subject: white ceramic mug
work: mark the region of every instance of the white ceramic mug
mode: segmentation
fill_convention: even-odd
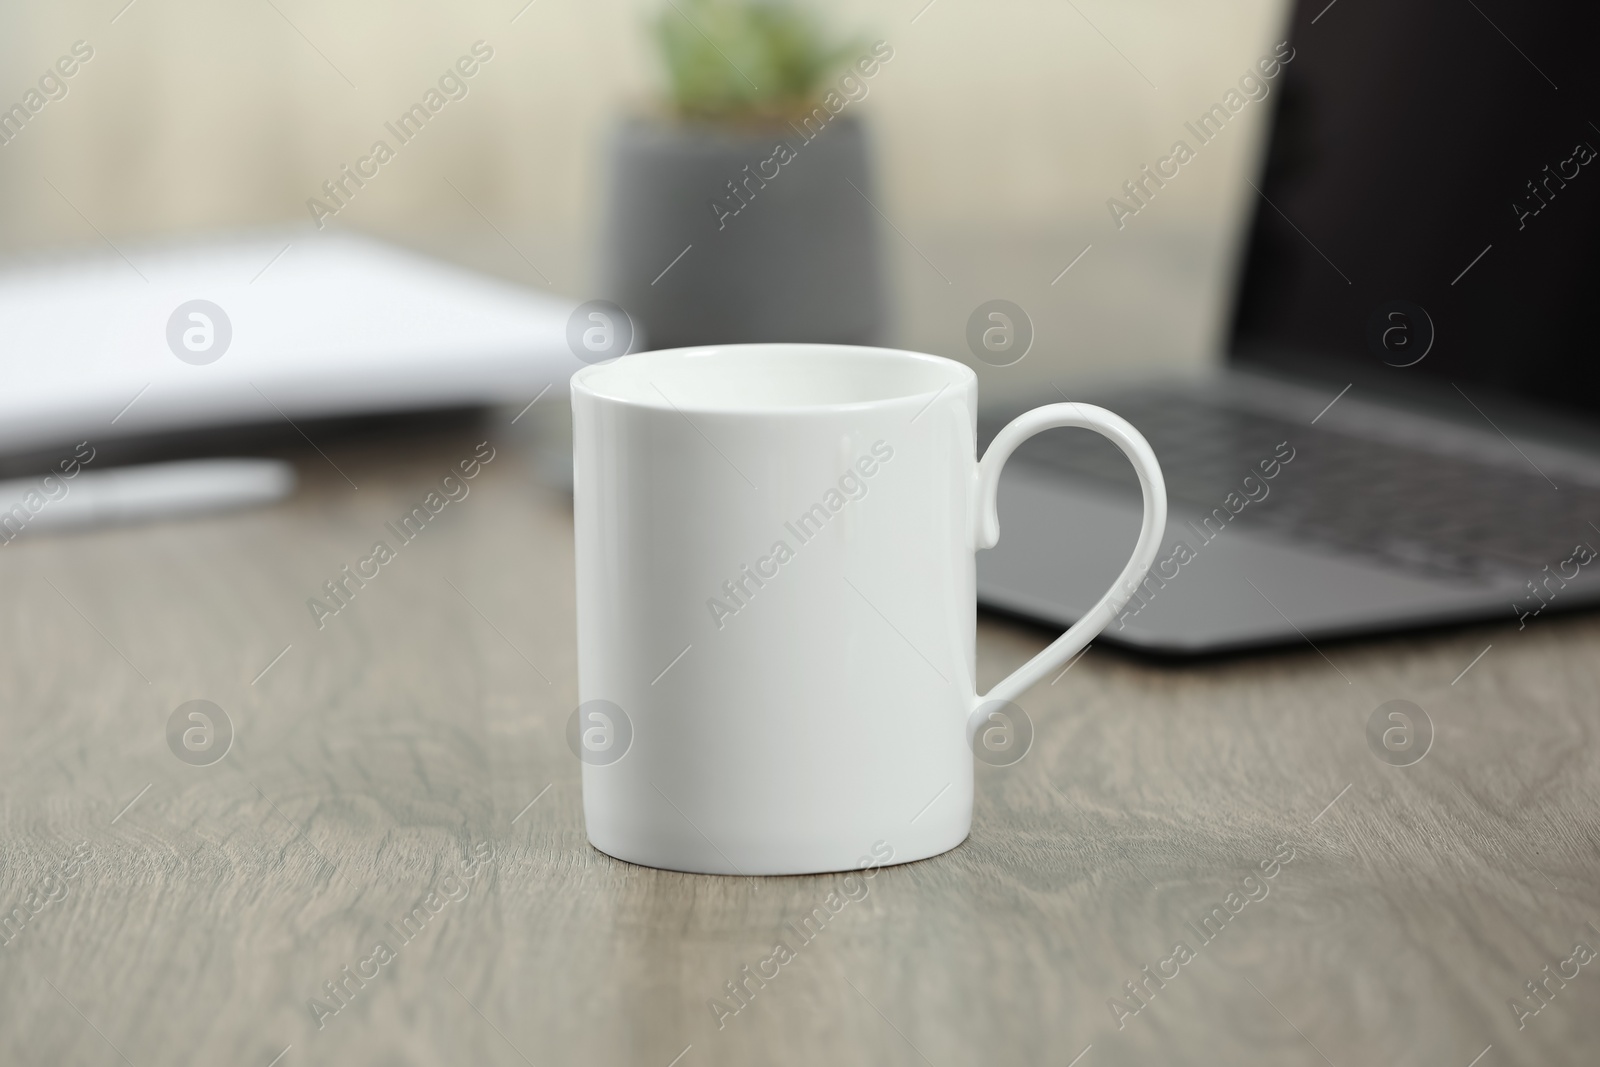
[[[991,701],[1010,701],[1067,661],[1113,619],[1153,560],[1166,516],[1165,489],[1155,455],[1133,426],[1104,409],[1076,403],[1050,404],[1018,417],[997,436],[980,463],[975,454],[977,379],[964,364],[896,350],[810,344],[759,344],[647,352],[579,370],[572,380],[580,706],[569,723],[569,739],[581,758],[587,837],[600,851],[635,863],[690,872],[756,875],[833,871],[931,857],[964,841],[972,819],[974,714]],[[1107,437],[1130,458],[1142,485],[1145,517],[1132,557],[1116,583],[1079,622],[986,695],[976,695],[974,553],[998,542],[996,495],[1001,466],[1023,439],[1051,427],[1087,427]]]

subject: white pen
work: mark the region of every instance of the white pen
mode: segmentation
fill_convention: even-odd
[[[0,482],[0,546],[27,532],[75,528],[154,520],[268,504],[286,498],[295,488],[296,476],[292,465],[279,460],[219,458],[137,465],[95,470],[80,467],[74,474],[56,473]]]

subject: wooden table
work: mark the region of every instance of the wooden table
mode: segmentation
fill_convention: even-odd
[[[1033,751],[1011,768],[979,766],[973,835],[951,854],[882,871],[742,1004],[727,993],[842,877],[718,878],[660,872],[614,861],[587,845],[566,722],[576,703],[571,512],[566,496],[537,482],[520,426],[499,412],[483,430],[431,430],[296,450],[302,489],[276,509],[52,538],[24,536],[0,548],[5,670],[0,677],[0,910],[19,904],[0,948],[0,1064],[669,1064],[1126,1064],[1423,1065],[1594,1063],[1600,1055],[1600,960],[1568,964],[1575,940],[1600,951],[1599,621],[1566,617],[1186,666],[1151,664],[1096,645],[1068,674],[1024,699],[1038,729]],[[305,605],[485,438],[497,451],[462,501],[452,502],[319,629]],[[1437,735],[1421,763],[1391,767],[1368,746],[1368,718],[1396,697],[1425,708]],[[220,762],[190,766],[167,741],[173,710],[195,698],[219,705],[236,734]],[[1044,645],[1049,632],[985,617],[979,627],[980,677],[989,682]],[[1549,1005],[1520,1021],[1510,1004],[1545,978]]]

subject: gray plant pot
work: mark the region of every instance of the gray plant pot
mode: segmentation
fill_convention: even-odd
[[[864,197],[873,196],[865,131],[852,117],[841,114],[807,139],[793,126],[751,131],[659,120],[634,120],[617,129],[607,148],[608,185],[601,265],[602,292],[636,319],[648,347],[657,349],[697,344],[778,341],[874,344],[884,341],[886,315],[875,211]]]

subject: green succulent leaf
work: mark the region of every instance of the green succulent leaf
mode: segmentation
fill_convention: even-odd
[[[825,80],[866,46],[859,38],[839,39],[830,34],[816,15],[789,0],[669,0],[655,23],[655,34],[666,65],[673,105],[685,117],[730,121],[773,119],[805,110],[822,95]]]

